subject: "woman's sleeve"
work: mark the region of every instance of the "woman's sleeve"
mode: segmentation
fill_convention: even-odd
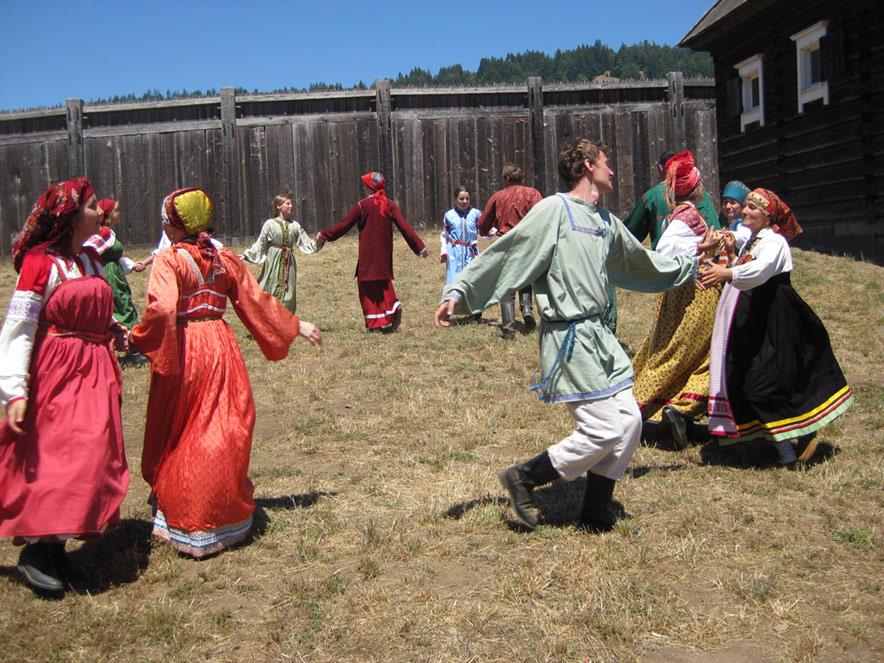
[[[271,360],[280,360],[286,357],[291,344],[298,334],[299,326],[299,318],[286,309],[269,293],[262,290],[255,278],[242,262],[227,250],[222,250],[221,257],[230,281],[228,296],[237,315],[257,342],[265,357]]]
[[[252,246],[242,252],[246,260],[255,264],[262,264],[266,261],[267,251],[272,241],[271,230],[269,221],[264,223],[258,237]]]
[[[131,330],[129,341],[136,349],[150,359],[152,371],[162,375],[177,375],[181,370],[178,354],[177,327],[177,316],[179,289],[175,263],[176,259],[174,251],[164,251],[157,255],[152,268],[148,285],[146,310],[139,323]]]
[[[296,244],[300,251],[305,254],[311,254],[316,252],[319,250],[313,238],[311,238],[307,232],[296,222],[292,222],[295,227],[295,232],[297,233]]]
[[[752,260],[732,268],[732,285],[739,290],[748,290],[763,284],[772,277],[778,274],[792,269],[791,253],[787,241],[779,236],[775,236],[760,242]]]
[[[40,313],[45,303],[48,283],[52,268],[52,261],[44,256],[26,256],[22,268],[16,288],[10,300],[7,314],[0,333],[0,404],[4,408],[10,401],[28,397],[29,366]]]
[[[446,214],[446,216],[443,216],[443,225],[442,230],[440,234],[440,255],[446,255],[448,251],[449,227]]]
[[[697,236],[684,221],[673,219],[668,225],[658,242],[655,251],[660,254],[673,259],[677,256],[693,257],[697,255],[697,245],[702,238]]]

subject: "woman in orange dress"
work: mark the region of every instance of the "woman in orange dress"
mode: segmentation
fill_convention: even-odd
[[[313,344],[322,344],[320,329],[285,310],[270,293],[264,292],[239,258],[226,248],[216,248],[210,238],[211,201],[202,189],[188,187],[168,195],[162,205],[163,228],[173,245],[156,256],[148,288],[146,313],[132,331],[129,341],[151,360],[151,380],[142,461],[142,474],[151,487],[156,508],[153,535],[170,542],[176,550],[200,559],[245,539],[249,531],[255,506],[248,468],[256,410],[246,368],[233,333],[223,318],[228,300],[268,360],[284,360],[295,337],[301,335]]]
[[[26,544],[17,563],[28,584],[39,591],[59,592],[82,574],[72,567],[64,552],[66,539],[96,537],[120,524],[120,505],[127,491],[129,475],[122,438],[120,373],[112,346],[121,351],[126,350],[126,329],[113,319],[113,296],[95,250],[81,245],[100,228],[101,213],[89,179],[79,178],[52,186],[40,197],[13,247],[14,265],[19,276],[0,335],[0,394],[7,415],[0,426],[0,537],[12,537],[17,545]]]

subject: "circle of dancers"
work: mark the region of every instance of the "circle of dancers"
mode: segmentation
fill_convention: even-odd
[[[141,473],[151,490],[154,536],[184,555],[201,559],[245,540],[252,526],[255,504],[248,469],[256,411],[246,367],[234,334],[223,318],[229,305],[269,361],[285,359],[296,337],[321,346],[322,330],[296,316],[297,251],[309,256],[357,227],[359,242],[355,276],[366,332],[390,334],[400,329],[403,309],[393,286],[393,226],[417,256],[427,258],[428,249],[389,196],[383,174],[371,171],[360,178],[365,195],[342,221],[312,236],[294,219],[292,194],[277,196],[254,244],[237,255],[212,237],[213,201],[200,187],[181,188],[164,197],[159,212],[161,243],[147,259],[133,263],[113,229],[120,221],[119,203],[98,197],[85,177],[52,185],[39,198],[13,245],[13,262],[18,278],[0,334],[0,393],[6,416],[0,425],[0,535],[22,547],[17,565],[26,584],[39,593],[56,594],[87,580],[65,551],[67,540],[100,537],[121,524],[120,509],[130,478],[122,437],[120,367],[151,365]],[[445,285],[434,317],[437,327],[481,320],[486,308],[501,304],[500,338],[539,333],[541,379],[530,388],[544,403],[564,403],[575,422],[574,432],[529,459],[501,470],[498,477],[520,522],[532,529],[543,520],[532,491],[552,481],[586,479],[578,526],[593,533],[611,530],[622,515],[612,497],[643,435],[665,434],[680,449],[698,437],[699,419],[708,416],[707,434],[723,445],[753,439],[770,440],[786,469],[806,465],[818,446],[818,433],[854,402],[821,321],[793,288],[791,242],[803,231],[786,203],[772,191],[730,181],[723,190],[719,219],[690,151],[660,156],[660,180],[622,221],[599,203],[614,188],[609,147],[585,138],[563,145],[557,171],[567,190],[547,197],[522,183],[522,171],[512,163],[503,166],[502,185],[480,212],[468,187],[458,186],[441,224],[440,261],[445,267]],[[659,294],[650,330],[632,362],[616,338],[616,287]],[[139,318],[126,278],[151,266],[145,311]],[[257,280],[243,262],[262,266]],[[516,292],[523,323],[515,326]],[[480,253],[479,239],[496,238]]]

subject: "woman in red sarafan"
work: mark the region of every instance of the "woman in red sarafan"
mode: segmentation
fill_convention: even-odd
[[[244,539],[250,530],[255,505],[248,470],[255,416],[255,407],[247,371],[233,332],[223,319],[228,299],[267,359],[284,360],[295,337],[301,335],[313,344],[322,344],[321,330],[287,311],[270,293],[264,292],[239,258],[226,248],[216,248],[211,239],[212,202],[201,188],[186,188],[168,195],[162,205],[163,228],[173,245],[156,255],[148,287],[146,311],[140,323],[133,328],[130,341],[151,360],[151,378],[141,471],[151,488],[156,507],[153,535],[170,542],[177,551],[199,558],[212,554]]]
[[[356,204],[348,216],[335,226],[318,233],[315,239],[318,248],[345,235],[355,224],[359,230],[359,252],[355,275],[357,279],[360,301],[363,311],[366,329],[370,332],[395,332],[400,325],[402,309],[393,287],[393,265],[392,261],[393,245],[392,225],[395,224],[414,253],[426,259],[428,252],[426,246],[403,217],[398,208],[385,194],[385,179],[381,173],[371,172],[361,176],[367,197]]]
[[[120,372],[113,349],[126,350],[126,329],[113,319],[113,296],[94,248],[82,248],[83,242],[100,228],[101,213],[89,179],[81,178],[56,184],[41,196],[13,247],[14,263],[19,277],[0,336],[0,392],[7,416],[0,426],[0,535],[24,546],[18,564],[29,585],[41,591],[58,592],[81,575],[64,554],[66,539],[95,537],[120,524],[119,508],[128,487],[129,475],[122,438]]]

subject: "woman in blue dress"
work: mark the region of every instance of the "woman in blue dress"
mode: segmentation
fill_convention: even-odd
[[[450,284],[471,261],[479,254],[477,221],[481,213],[477,208],[471,206],[471,194],[465,186],[458,186],[455,190],[455,207],[446,212],[443,219],[443,229],[440,236],[441,247],[440,254],[440,262],[447,264],[446,275],[446,284]]]

